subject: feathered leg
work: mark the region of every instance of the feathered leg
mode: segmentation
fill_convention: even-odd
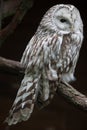
[[[41,94],[44,96],[45,93],[42,91],[41,93],[39,93],[37,98],[37,105],[39,107],[39,109],[41,109],[47,106],[47,105],[50,104],[50,102],[51,102],[56,92],[57,88],[56,84],[52,82],[51,80],[49,84],[50,85],[50,89],[49,89],[50,91],[49,91],[49,97],[47,98],[47,100],[43,100],[43,97],[41,96]],[[46,91],[47,90],[47,88],[44,88],[45,90],[44,91]],[[43,92],[43,93],[42,92]]]
[[[48,71],[44,69],[42,75],[42,76],[40,80],[40,90],[38,94],[37,101],[37,106],[41,109],[49,104],[53,98],[57,89],[56,82],[55,80],[55,82],[48,79],[47,72]]]

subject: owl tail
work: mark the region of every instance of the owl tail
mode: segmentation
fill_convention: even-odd
[[[37,97],[38,89],[38,85],[39,77],[34,79],[33,78],[32,76],[27,75],[27,76],[25,75],[23,80],[22,81],[21,86],[18,91],[16,98],[11,109],[9,113],[9,117],[6,118],[5,122],[9,123],[8,124],[8,125],[17,124],[19,122],[28,120],[31,115],[32,112],[34,107],[35,102]]]

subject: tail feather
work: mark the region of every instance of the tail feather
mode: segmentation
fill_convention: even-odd
[[[21,86],[18,91],[16,98],[12,107],[9,113],[9,117],[6,118],[5,122],[9,123],[8,124],[8,125],[17,124],[19,122],[28,120],[31,115],[31,114],[33,110],[37,95],[38,88],[38,84],[39,78],[35,78],[33,81],[31,76],[30,78],[28,74],[28,78],[26,75],[22,81]]]

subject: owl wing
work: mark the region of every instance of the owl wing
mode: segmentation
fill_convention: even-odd
[[[32,64],[34,65],[32,66],[37,65],[33,63],[35,63],[38,61],[38,64],[40,60],[40,63],[44,62],[43,63],[43,65],[46,64],[50,63],[49,62],[49,60],[57,60],[53,58],[56,58],[56,54],[58,55],[60,52],[62,41],[62,37],[55,33],[53,33],[53,34],[41,37],[40,36],[36,36],[34,35],[27,46],[25,50],[21,59],[21,63],[26,67],[28,68],[30,67],[31,69]],[[39,60],[37,59],[41,59]]]
[[[51,62],[49,62],[53,59],[55,59],[55,55],[58,51],[60,44],[59,46],[60,41],[58,41],[58,39],[57,35],[53,35],[53,36],[42,37],[41,39],[36,39],[35,35],[30,41],[23,54],[23,56],[21,60],[21,62],[26,68],[25,75],[21,83],[21,85],[19,89],[15,100],[11,109],[9,113],[9,117],[6,120],[6,122],[10,125],[15,124],[22,121],[26,121],[30,116],[33,110],[34,106],[34,105],[37,99],[37,97],[40,98],[41,100],[39,101],[45,101],[49,100],[49,99],[51,92],[49,82],[49,77],[54,80],[57,78],[57,74],[55,70],[53,70],[51,66]],[[38,97],[38,92],[40,96]],[[52,52],[55,51],[55,54]],[[47,73],[48,70],[48,75]],[[49,75],[51,76],[48,76]]]
[[[19,90],[18,90],[16,98],[9,113],[9,115],[6,119],[5,122],[9,123],[8,124],[8,125],[17,124],[19,122],[28,120],[29,116],[30,117],[34,107],[35,102],[37,97],[39,85],[40,74],[38,73],[38,69],[36,70],[34,63],[35,65],[35,60],[36,56],[34,59],[33,55],[35,51],[35,47],[34,44],[35,44],[33,40],[35,39],[33,38],[31,39],[29,44],[25,50],[21,61],[24,65],[26,68],[25,74],[20,86]],[[29,63],[32,62],[30,66],[30,64],[27,63]],[[31,71],[28,70],[31,68]]]
[[[16,99],[15,100],[10,110],[9,115],[6,119],[5,122],[9,123],[8,124],[8,125],[17,124],[19,122],[28,120],[31,115],[31,114],[33,110],[36,99],[37,94],[38,90],[38,83],[40,76],[39,78],[39,74],[36,79],[36,74],[34,79],[34,76],[31,72],[30,74],[26,75],[28,74],[25,75],[21,83],[21,85],[17,93]]]
[[[38,95],[40,96],[37,96],[37,106],[38,104],[39,108],[43,108],[42,107],[47,105],[53,97],[54,93],[55,90],[56,92],[56,88],[54,87],[54,83],[49,83],[49,80],[53,80],[53,81],[57,79],[58,78],[57,74],[57,70],[52,69],[52,67],[54,67],[57,61],[56,54],[57,56],[60,52],[62,41],[62,37],[55,33],[55,35],[53,32],[53,34],[41,37],[36,37],[34,34],[34,36],[31,40],[29,44],[28,44],[21,60],[21,63],[25,65],[25,67],[27,63],[27,65],[28,71],[32,71],[31,67],[32,68],[34,65],[37,69],[38,71],[38,68],[40,72],[38,73],[42,74],[39,76],[41,76],[39,84],[40,86],[39,90],[39,94]]]

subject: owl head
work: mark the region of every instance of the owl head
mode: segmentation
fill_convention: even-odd
[[[55,31],[61,34],[66,34],[78,31],[78,30],[82,32],[83,32],[83,25],[79,11],[75,6],[71,5],[60,4],[55,6],[54,6],[50,8],[44,16],[40,24],[40,26],[45,28],[46,29],[51,31]]]

